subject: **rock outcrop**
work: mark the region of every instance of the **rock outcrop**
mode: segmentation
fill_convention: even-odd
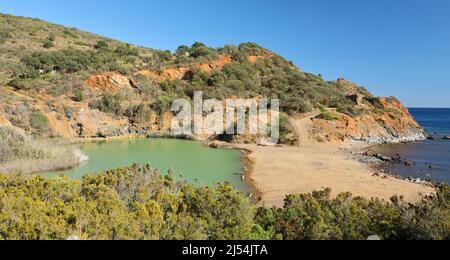
[[[95,75],[93,75],[85,82],[87,86],[96,91],[100,91],[104,92],[105,91],[115,93],[124,88],[132,88],[132,85],[127,77],[115,72],[106,73]]]
[[[229,56],[224,56],[212,62],[194,65],[190,67],[171,68],[167,68],[160,71],[146,70],[140,71],[134,76],[141,76],[146,78],[152,81],[159,83],[163,82],[169,79],[170,80],[182,79],[188,72],[196,68],[204,72],[209,73],[214,70],[219,69],[232,62],[232,58]]]
[[[338,119],[334,120],[314,119],[315,136],[319,141],[332,142],[344,142],[350,140],[364,141],[370,143],[403,142],[422,140],[426,139],[426,135],[425,131],[414,119],[407,109],[396,98],[380,98],[380,103],[382,107],[374,109],[360,116],[351,117],[347,115],[336,112],[334,112]]]

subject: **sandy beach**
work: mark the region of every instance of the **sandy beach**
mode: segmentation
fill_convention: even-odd
[[[433,194],[434,188],[390,177],[385,178],[374,176],[374,172],[365,164],[356,160],[350,151],[355,151],[364,147],[363,144],[326,144],[313,141],[308,134],[300,134],[308,132],[310,119],[314,114],[294,122],[301,137],[301,145],[297,147],[284,147],[249,145],[235,145],[234,147],[250,151],[248,158],[252,163],[251,172],[248,177],[258,191],[263,203],[267,206],[283,207],[285,196],[291,194],[308,193],[326,188],[332,188],[332,197],[344,192],[350,192],[354,195],[369,198],[377,198],[388,200],[395,195],[404,196],[405,200],[412,203],[420,201],[423,196]]]

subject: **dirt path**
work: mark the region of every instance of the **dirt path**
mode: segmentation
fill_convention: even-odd
[[[294,128],[299,138],[299,145],[302,146],[311,145],[313,142],[312,138],[310,135],[310,129],[312,128],[313,124],[312,119],[320,115],[320,112],[312,112],[301,116],[303,117],[295,119],[291,118],[290,122]]]

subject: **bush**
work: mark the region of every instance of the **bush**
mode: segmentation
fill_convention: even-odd
[[[318,118],[323,119],[329,121],[335,121],[340,119],[340,117],[329,111],[325,109],[322,109],[321,113],[318,117]]]
[[[442,185],[435,196],[427,197],[419,204],[413,205],[406,203],[397,197],[393,197],[390,204],[376,199],[368,200],[353,196],[349,193],[341,194],[334,199],[330,199],[330,190],[328,189],[310,194],[288,196],[282,209],[275,209],[259,208],[255,218],[257,223],[267,231],[273,231],[273,238],[281,236],[286,240],[363,240],[372,235],[378,235],[384,240],[447,240],[450,236],[450,190],[448,185]]]
[[[136,48],[130,46],[132,45],[126,44],[119,46],[115,51],[115,53],[119,54],[121,56],[139,56],[139,50]]]
[[[0,30],[0,44],[2,44],[6,42],[7,40],[11,38],[11,33],[8,31],[4,30]]]
[[[43,70],[47,72],[53,71],[53,70],[71,73],[89,69],[90,65],[95,64],[95,55],[91,52],[72,49],[61,50],[63,51],[51,52],[36,52],[29,56],[24,57],[22,60],[23,63],[31,68],[38,70]]]
[[[90,104],[91,109],[97,109],[101,111],[101,112],[108,113],[119,114],[119,113],[121,109],[121,105],[122,97],[119,95],[114,95],[110,93],[104,93],[101,98],[101,99],[95,102]]]
[[[213,188],[205,187],[195,187],[184,182],[175,181],[171,175],[163,177],[149,166],[141,168],[134,166],[84,177],[82,181],[73,181],[65,178],[47,179],[42,177],[16,178],[0,175],[0,206],[4,214],[0,214],[0,239],[5,240],[21,239],[30,240],[43,240],[47,239],[62,240],[74,235],[83,239],[116,240],[136,239],[141,240],[161,239],[165,240],[200,239],[226,240],[258,238],[261,233],[251,234],[254,229],[253,219],[253,208],[248,200],[229,185],[219,185]]]
[[[129,108],[126,110],[126,114],[130,119],[131,123],[143,123],[149,121],[151,118],[151,111],[149,107],[143,104],[138,104],[140,105],[133,106]]]
[[[195,58],[202,57],[209,57],[215,52],[210,48],[206,46],[206,45],[202,43],[197,42],[193,44],[189,52],[191,57]]]
[[[84,99],[84,94],[82,90],[78,89],[77,88],[74,92],[74,94],[72,98],[73,101],[78,102],[82,102]]]
[[[49,49],[54,47],[54,41],[55,41],[54,37],[50,37],[46,39],[43,44],[43,48]]]
[[[30,126],[39,134],[45,134],[49,132],[50,130],[50,126],[48,118],[45,115],[40,112],[35,112],[30,115]]]
[[[305,194],[287,196],[283,208],[256,207],[243,195],[227,184],[220,184],[214,187],[196,187],[183,181],[176,181],[170,172],[163,177],[149,166],[141,167],[135,166],[85,176],[81,182],[61,177],[50,179],[37,176],[25,178],[0,175],[0,207],[3,211],[0,215],[0,240],[43,240],[47,239],[62,240],[75,235],[82,239],[113,240],[145,239],[180,240],[208,239],[215,240],[283,239],[288,240],[364,240],[371,235],[377,235],[386,240],[415,239],[448,240],[450,236],[450,188],[447,184],[439,187],[436,195],[424,198],[422,202],[415,205],[409,204],[394,196],[390,204],[376,199],[369,200],[353,196],[348,193],[340,194],[334,199],[330,199],[331,189]]]
[[[107,51],[109,50],[109,46],[107,42],[102,40],[100,41],[98,41],[94,46],[95,49],[102,51]]]

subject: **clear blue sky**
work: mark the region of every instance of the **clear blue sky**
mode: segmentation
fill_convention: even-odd
[[[148,47],[174,50],[177,46],[200,41],[215,47],[252,41],[272,50],[293,61],[305,71],[321,74],[327,79],[346,78],[366,87],[375,94],[384,96],[395,95],[409,106],[450,107],[450,0],[339,0],[229,0],[225,1],[211,0],[95,0],[0,0],[0,12],[43,19]]]

